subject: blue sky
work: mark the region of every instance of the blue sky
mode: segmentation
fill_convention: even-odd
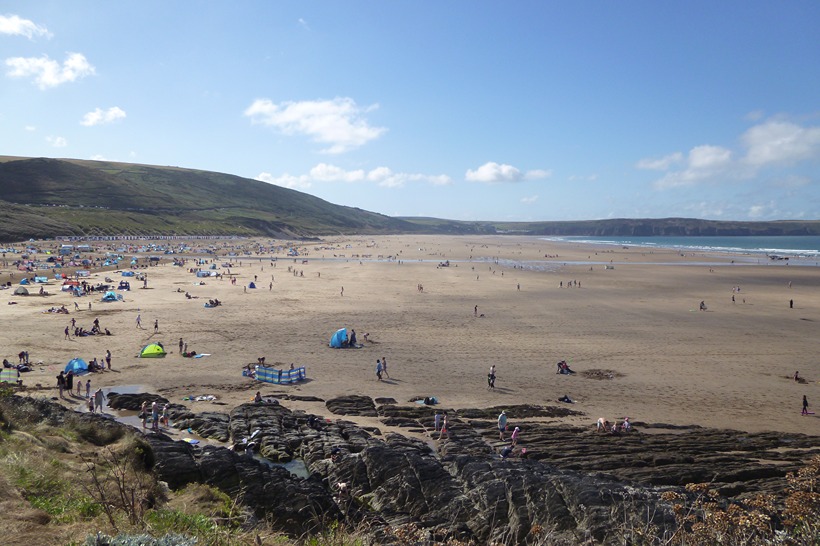
[[[290,187],[336,203],[391,215],[430,216],[462,220],[562,220],[675,216],[730,220],[819,219],[820,207],[820,2],[638,2],[296,1],[176,2],[0,1],[0,155],[101,159],[219,171]]]

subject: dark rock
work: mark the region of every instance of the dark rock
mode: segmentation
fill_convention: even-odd
[[[338,415],[348,415],[359,416],[376,417],[377,414],[374,402],[370,397],[358,395],[349,395],[338,397],[327,401],[326,406],[331,413]]]
[[[120,394],[112,391],[107,394],[108,402],[108,407],[117,410],[139,411],[143,402],[146,402],[149,408],[154,401],[159,405],[167,404],[169,401],[165,398],[159,395],[150,393],[126,394]]]

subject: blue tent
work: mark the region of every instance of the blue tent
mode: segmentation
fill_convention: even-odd
[[[29,280],[27,278],[23,278],[20,282],[21,285],[27,285],[29,284]]]
[[[112,291],[107,291],[103,297],[102,296],[101,301],[105,302],[109,302],[122,301],[122,296]]]
[[[136,274],[132,271],[124,271],[120,274],[124,277],[132,277]]]
[[[342,348],[343,342],[347,340],[347,335],[346,328],[341,328],[334,333],[330,340],[329,346],[333,348]]]
[[[250,282],[248,286],[249,289],[256,289],[256,286],[254,282]]]
[[[70,370],[76,375],[80,375],[88,373],[88,365],[83,359],[79,358],[75,358],[69,361],[64,370],[67,374]]]

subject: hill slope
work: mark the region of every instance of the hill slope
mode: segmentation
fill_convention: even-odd
[[[291,236],[309,236],[346,233],[379,233],[420,231],[421,227],[412,223],[359,209],[335,205],[306,194],[254,180],[226,174],[179,168],[80,160],[6,158],[0,164],[0,200],[9,213],[0,220],[0,240],[17,240],[30,237],[52,237],[56,235],[173,234],[221,234]]]
[[[521,222],[468,222],[429,218],[393,218],[355,208],[336,205],[307,194],[258,181],[227,174],[190,169],[87,160],[7,157],[0,156],[0,205],[4,213],[0,218],[0,241],[17,241],[30,238],[46,238],[64,235],[260,235],[278,237],[308,237],[339,234],[432,233],[449,234],[495,234],[581,236],[649,236],[820,235],[820,221],[737,222],[679,218],[653,219],[615,219],[580,221]]]

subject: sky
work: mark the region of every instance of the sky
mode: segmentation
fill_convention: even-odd
[[[519,1],[256,1],[208,2],[144,0],[137,2],[0,1],[0,155],[110,160],[223,172],[291,188],[336,203],[393,216],[428,216],[458,220],[520,221],[682,217],[727,220],[820,219],[820,2],[724,1],[615,2]]]

